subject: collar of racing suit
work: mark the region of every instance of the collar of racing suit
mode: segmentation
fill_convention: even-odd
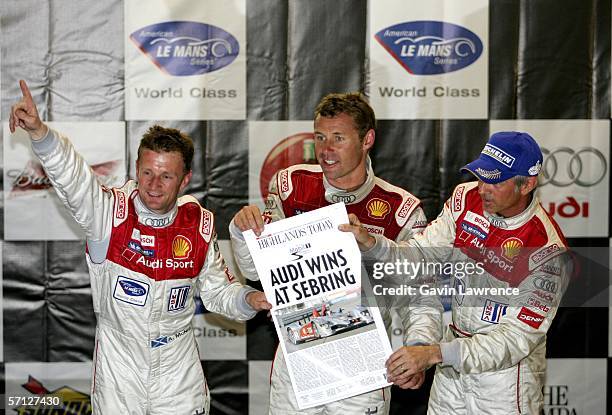
[[[501,229],[513,230],[520,227],[533,217],[539,204],[539,199],[534,191],[531,202],[525,210],[517,215],[506,218],[484,211],[484,215],[489,222],[494,226]]]
[[[362,200],[370,193],[374,186],[375,182],[375,178],[371,163],[371,160],[368,154],[366,161],[366,181],[359,187],[352,191],[348,191],[341,189],[339,189],[330,184],[323,174],[323,181],[325,189],[325,200],[331,203],[343,202],[346,204],[351,204],[360,202]]]
[[[178,211],[178,206],[176,202],[174,207],[168,212],[164,214],[158,214],[149,210],[144,204],[141,200],[138,194],[134,198],[134,204],[137,215],[140,223],[149,226],[156,228],[161,228],[167,226],[173,222],[176,216]]]

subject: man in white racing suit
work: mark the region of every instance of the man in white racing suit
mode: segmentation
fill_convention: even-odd
[[[543,208],[535,194],[537,179],[543,160],[539,146],[529,134],[518,132],[499,132],[492,135],[478,159],[463,168],[478,177],[478,182],[465,183],[457,186],[438,217],[423,232],[407,242],[397,243],[376,235],[369,235],[357,217],[350,217],[351,225],[342,225],[342,229],[353,232],[365,257],[389,262],[402,261],[418,262],[423,260],[459,264],[466,270],[465,264],[475,265],[470,272],[451,278],[452,294],[452,322],[445,331],[444,341],[436,345],[405,347],[395,352],[387,362],[389,380],[400,384],[403,378],[438,363],[429,401],[428,414],[539,414],[543,404],[542,387],[545,379],[546,361],[545,357],[546,335],[568,282],[571,264],[566,242],[558,226]]]
[[[59,197],[85,232],[87,240],[87,263],[90,271],[93,305],[97,320],[92,380],[92,405],[94,414],[209,414],[209,393],[203,372],[191,323],[195,307],[194,296],[199,295],[206,309],[240,320],[252,318],[258,310],[271,308],[263,293],[240,284],[228,270],[218,248],[212,213],[202,208],[194,197],[188,196],[177,197],[190,181],[193,146],[190,138],[178,130],[156,126],[150,128],[141,141],[136,167],[138,182],[130,180],[123,187],[108,189],[99,185],[91,169],[64,136],[48,128],[40,119],[31,95],[24,81],[20,81],[23,98],[12,107],[9,125],[13,133],[18,126],[30,133],[34,152],[40,160]]]
[[[319,165],[295,165],[277,172],[271,182],[263,218],[258,206],[247,206],[237,213],[229,226],[236,260],[246,278],[257,280],[258,276],[242,235],[242,231],[252,229],[259,235],[263,230],[265,224],[342,201],[346,204],[347,211],[358,216],[370,231],[398,241],[406,240],[424,228],[426,219],[418,198],[406,191],[390,184],[375,176],[368,155],[375,139],[375,117],[372,109],[360,94],[330,94],[322,99],[315,111],[314,132],[316,157]],[[389,411],[390,388],[378,390],[301,411],[297,405],[286,363],[282,353],[277,348],[271,377],[270,414],[286,415],[297,414],[356,414],[367,413],[383,415]],[[418,297],[407,307],[398,310],[403,326],[404,344],[430,344],[438,341],[441,334],[441,305],[424,297]],[[419,388],[424,381],[424,372],[420,372],[406,380],[405,388]],[[391,322],[388,307],[379,307],[388,330]]]

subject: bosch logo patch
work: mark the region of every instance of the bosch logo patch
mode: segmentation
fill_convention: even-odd
[[[142,235],[140,236],[141,244],[142,246],[153,247],[155,246],[155,236],[149,235]]]
[[[468,222],[478,226],[479,227],[486,233],[488,233],[490,228],[490,222],[484,217],[471,211],[468,211],[465,216],[465,220]]]
[[[384,235],[384,228],[382,227],[362,223],[362,226],[371,234]]]

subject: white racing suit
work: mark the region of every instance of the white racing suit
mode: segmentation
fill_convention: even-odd
[[[87,262],[90,273],[94,312],[97,318],[96,341],[93,361],[92,404],[94,414],[209,414],[209,394],[191,324],[195,308],[194,296],[199,294],[206,309],[237,319],[249,319],[256,314],[244,298],[252,289],[243,286],[230,274],[218,249],[212,213],[202,208],[192,196],[181,197],[174,208],[164,216],[149,212],[139,199],[136,183],[130,180],[121,188],[106,189],[99,185],[92,171],[66,138],[49,129],[47,137],[32,144],[60,198],[87,235]]]
[[[535,194],[526,210],[514,217],[504,218],[484,212],[476,181],[459,185],[454,191],[438,218],[412,240],[400,244],[375,236],[378,242],[363,256],[391,262],[407,260],[411,262],[428,261],[462,264],[462,274],[451,276],[451,287],[455,290],[452,300],[452,323],[447,327],[441,347],[443,361],[437,368],[431,392],[428,414],[539,414],[543,404],[542,388],[545,378],[546,361],[545,357],[546,335],[568,282],[571,265],[565,240],[558,226],[542,207]],[[473,268],[471,272],[465,272],[467,263],[480,264],[480,268]],[[518,288],[518,293],[507,292],[512,288]],[[490,288],[504,289],[503,294]]]
[[[297,165],[278,172],[271,182],[264,215],[266,224],[341,201],[346,204],[348,213],[354,213],[370,232],[384,235],[398,241],[407,239],[424,228],[427,222],[419,200],[412,194],[375,177],[368,158],[367,181],[355,191],[349,192],[335,188],[329,184],[318,165]],[[298,408],[297,403],[283,353],[277,349],[271,374],[270,415],[323,414],[359,414],[366,413],[382,415],[389,412],[390,388],[381,389],[304,410]],[[435,344],[441,336],[441,305],[430,298],[418,297],[412,302],[411,306],[397,310],[403,326],[405,344]],[[258,280],[257,273],[241,232],[232,221],[230,231],[237,264],[247,279]],[[388,331],[391,324],[390,310],[379,303],[379,308]]]

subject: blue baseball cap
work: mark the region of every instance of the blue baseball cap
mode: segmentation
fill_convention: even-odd
[[[539,146],[529,134],[522,132],[509,131],[493,133],[478,158],[460,169],[468,171],[484,182],[493,184],[502,182],[516,176],[537,176],[540,172],[543,160],[543,156]]]

